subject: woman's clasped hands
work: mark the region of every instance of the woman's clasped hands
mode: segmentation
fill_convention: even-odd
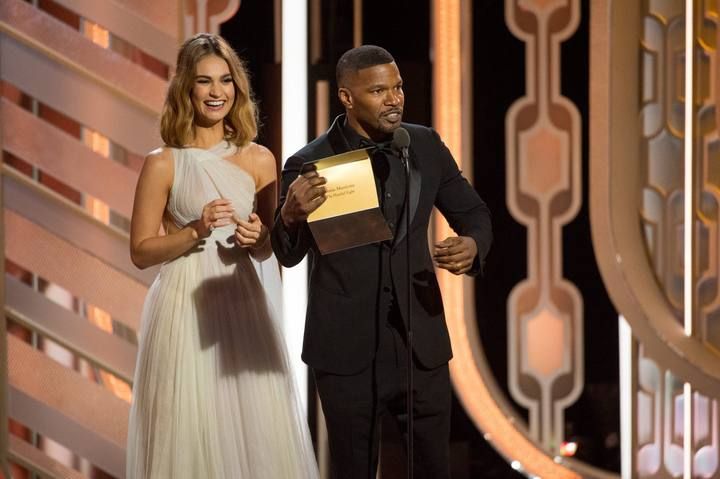
[[[237,216],[230,200],[222,198],[211,201],[203,207],[201,218],[196,221],[195,229],[199,239],[203,239],[209,236],[214,229],[236,223],[234,238],[237,244],[242,248],[246,248],[255,249],[263,246],[266,242],[268,238],[268,228],[264,225],[259,217],[256,213],[251,213],[247,220],[242,220]]]

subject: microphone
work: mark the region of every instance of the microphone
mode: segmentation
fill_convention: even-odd
[[[399,152],[405,171],[404,218],[407,238],[405,249],[406,262],[405,269],[406,297],[406,310],[407,314],[406,323],[407,371],[407,391],[406,395],[407,421],[407,479],[412,479],[414,474],[413,467],[414,445],[413,437],[414,423],[414,396],[413,391],[414,387],[413,360],[413,324],[411,296],[411,260],[410,226],[411,222],[410,215],[410,176],[409,153],[410,137],[408,131],[402,127],[398,127],[393,133],[391,148]]]
[[[408,164],[408,159],[409,153],[408,151],[410,143],[410,138],[409,134],[406,129],[402,127],[399,127],[393,131],[393,139],[391,144],[391,148],[399,153],[404,165],[405,165],[407,169]]]

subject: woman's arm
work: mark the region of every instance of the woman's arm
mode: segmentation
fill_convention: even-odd
[[[273,214],[277,204],[277,168],[273,154],[266,148],[259,145],[252,145],[256,150],[252,161],[254,175],[256,183],[256,210],[247,221],[240,219],[236,231],[236,240],[241,247],[249,248],[251,254],[256,260],[261,261],[268,258],[272,252],[269,236],[269,230],[268,225],[272,225]]]

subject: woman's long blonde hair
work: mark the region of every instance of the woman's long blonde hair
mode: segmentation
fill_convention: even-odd
[[[160,121],[160,130],[161,136],[166,145],[180,148],[188,145],[193,139],[194,110],[190,97],[195,78],[197,63],[206,55],[215,55],[225,60],[229,68],[235,88],[235,99],[228,114],[224,119],[225,139],[239,146],[243,146],[257,137],[257,111],[245,66],[236,53],[222,37],[207,33],[199,33],[184,42],[178,54],[176,72],[170,82]]]

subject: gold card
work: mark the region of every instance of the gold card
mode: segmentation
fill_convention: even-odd
[[[367,149],[360,149],[322,159],[303,165],[302,173],[314,169],[318,171],[319,175],[326,178],[327,200],[316,210],[310,214],[307,221],[322,255],[367,244],[392,239],[392,233],[385,220],[380,209],[371,161]]]

